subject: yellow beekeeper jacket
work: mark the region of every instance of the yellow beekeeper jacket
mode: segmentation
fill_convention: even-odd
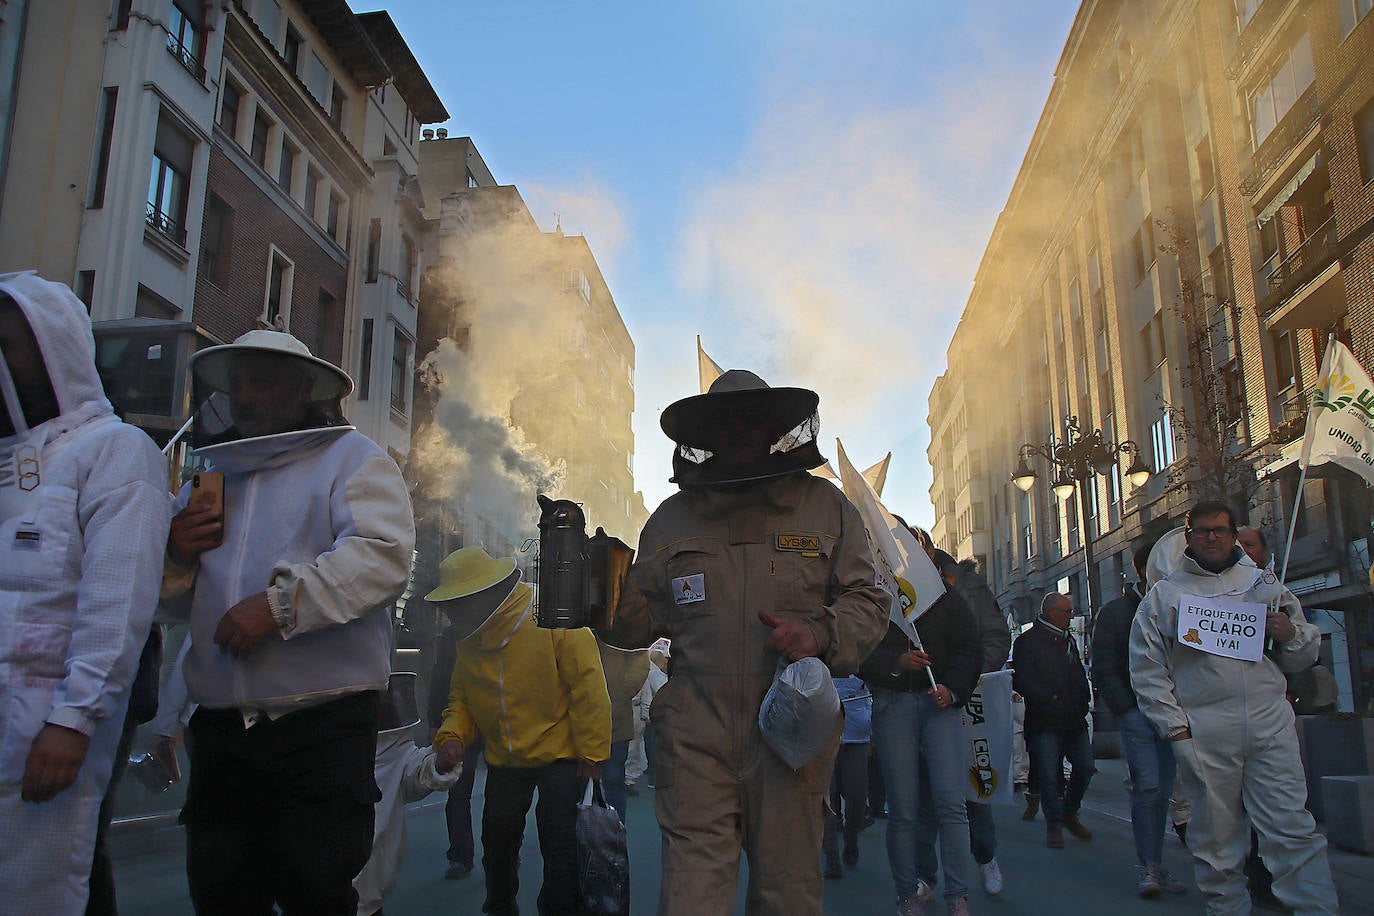
[[[520,582],[509,597],[477,632],[458,644],[447,709],[434,742],[436,748],[453,739],[468,745],[479,731],[486,740],[485,758],[490,766],[535,767],[565,759],[599,764],[609,758],[611,719],[609,696],[595,637],[589,629],[567,630],[541,629],[533,619],[531,587]]]

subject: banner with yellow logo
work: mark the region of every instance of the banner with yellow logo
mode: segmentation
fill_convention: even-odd
[[[1329,341],[1307,420],[1302,451],[1299,461],[1301,468],[1329,462],[1337,464],[1360,475],[1374,485],[1374,383],[1347,347],[1332,336]]]

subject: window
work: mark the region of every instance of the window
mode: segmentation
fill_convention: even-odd
[[[382,221],[374,217],[369,223],[369,227],[365,266],[365,283],[376,283],[378,279]]]
[[[281,7],[278,0],[255,0],[252,4],[253,18],[258,26],[270,43],[275,44],[280,26],[281,18]]]
[[[1282,331],[1274,336],[1274,351],[1275,381],[1276,389],[1281,392],[1295,385],[1297,381],[1296,372],[1297,363],[1292,333],[1288,331]]]
[[[91,270],[79,271],[75,292],[79,299],[86,305],[88,314],[91,309],[93,297],[96,271]]]
[[[237,142],[237,125],[241,100],[244,92],[232,79],[226,79],[223,84],[221,92],[221,105],[219,118],[217,122],[221,129]]]
[[[382,156],[387,157],[394,156],[397,151],[397,147],[389,135],[384,135],[383,140],[383,147]]]
[[[318,314],[316,326],[317,330],[314,354],[332,362],[337,362],[337,345],[339,338],[339,312],[337,298],[326,289],[320,288],[318,292]]]
[[[1198,199],[1205,198],[1212,191],[1215,181],[1214,167],[1210,140],[1210,136],[1204,136],[1194,149],[1198,178]]]
[[[317,102],[323,107],[326,103],[330,82],[330,78],[328,68],[318,54],[312,51],[307,74],[305,81],[308,89]]]
[[[303,39],[293,26],[288,21],[283,46],[282,55],[289,69],[293,74],[299,72],[300,56]]]
[[[347,95],[336,81],[332,86],[329,108],[329,116],[331,121],[339,130],[343,130],[344,113],[347,100]]]
[[[1141,227],[1132,237],[1132,254],[1136,271],[1136,281],[1143,279],[1150,266],[1154,264],[1156,259],[1152,220],[1148,214],[1143,221]]]
[[[1356,113],[1355,118],[1357,149],[1361,170],[1361,174],[1366,184],[1374,180],[1374,100],[1372,100]]]
[[[1258,148],[1316,78],[1309,37],[1305,32],[1289,51],[1280,57],[1278,64],[1268,77],[1250,97],[1250,108],[1254,146]]]
[[[1155,471],[1161,471],[1173,464],[1176,459],[1175,444],[1172,428],[1172,422],[1170,414],[1166,410],[1159,419],[1151,427],[1151,438]]]
[[[319,185],[321,177],[312,167],[307,167],[305,180],[304,197],[302,203],[304,209],[313,220],[315,216]]]
[[[92,180],[89,204],[91,208],[102,208],[107,181],[117,103],[118,87],[107,87],[103,90],[102,107],[101,131],[94,176]]]
[[[132,0],[114,0],[111,15],[111,31],[121,31],[127,29],[132,7]]]
[[[373,335],[374,319],[366,318],[362,323],[361,346],[357,395],[357,400],[366,402],[369,398],[372,368]]]
[[[590,303],[591,294],[590,285],[585,273],[581,268],[570,268],[565,275],[564,289],[575,292],[585,301]]]
[[[1238,30],[1243,30],[1263,2],[1265,0],[1235,0],[1235,10]]]
[[[229,256],[232,249],[232,209],[217,195],[210,193],[207,200],[201,239],[200,273],[208,281],[223,288],[227,282]]]
[[[410,302],[417,262],[417,252],[413,241],[408,235],[402,234],[402,249],[403,261],[401,274],[397,280],[397,290],[400,295]]]
[[[165,117],[159,117],[147,199],[146,220],[149,226],[178,245],[184,245],[186,237],[185,218],[194,145],[190,138]]]
[[[205,70],[201,62],[204,46],[204,29],[202,17],[203,5],[195,0],[174,0],[167,24],[168,36],[166,44],[167,49],[194,78],[203,82],[205,75]]]
[[[1374,0],[1339,0],[1338,4],[1342,37],[1348,36],[1363,17],[1368,14],[1374,4]]]
[[[467,186],[469,188],[475,188],[480,186],[476,177],[469,168],[466,172]]]
[[[283,138],[279,157],[277,173],[277,182],[288,194],[290,193],[295,163],[299,155],[299,150],[288,140]]]
[[[270,250],[267,283],[262,321],[270,327],[278,327],[279,319],[281,328],[289,328],[292,287],[294,276],[294,265],[273,245]]]
[[[396,327],[394,334],[391,373],[391,391],[390,402],[392,409],[404,414],[407,410],[409,386],[409,375],[407,371],[410,342],[401,329]]]
[[[266,169],[267,163],[268,138],[272,123],[264,114],[260,107],[255,113],[251,141],[250,156],[258,165]]]
[[[337,236],[339,227],[340,205],[340,199],[338,195],[331,191],[328,196],[326,212],[326,221],[325,226],[326,230],[331,237]]]
[[[177,317],[179,310],[166,299],[139,283],[136,296],[135,317],[173,320]]]

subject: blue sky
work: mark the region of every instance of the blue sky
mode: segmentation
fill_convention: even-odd
[[[587,236],[637,347],[636,482],[651,509],[670,493],[670,444],[657,425],[663,406],[696,390],[695,334],[721,366],[753,368],[771,384],[812,387],[821,393],[822,452],[834,459],[836,435],[860,468],[894,452],[884,502],[913,522],[930,524],[927,401],[997,214],[1004,203],[1046,97],[1078,3],[1067,0],[1004,0],[819,3],[812,2],[586,3],[397,0],[386,6],[448,109],[450,134],[472,136],[499,183],[517,185],[541,226]],[[378,5],[352,0],[359,12]]]

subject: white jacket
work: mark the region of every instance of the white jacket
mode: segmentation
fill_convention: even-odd
[[[194,570],[179,569],[169,559],[163,594],[170,597],[191,587],[190,630],[192,646],[183,667],[191,699],[209,708],[257,708],[279,715],[352,692],[387,688],[392,634],[389,606],[407,584],[414,545],[414,521],[407,489],[397,464],[366,436],[345,427],[313,430],[223,444],[202,451],[225,476],[223,544],[201,554]],[[276,636],[260,641],[248,656],[236,659],[213,643],[214,632],[225,612],[246,597],[269,590],[289,624]],[[190,491],[185,487],[176,505],[184,506]]]
[[[86,309],[67,288],[27,273],[0,276],[0,289],[18,304],[34,333],[58,402],[59,416],[0,442],[0,533],[0,825],[0,901],[21,901],[27,911],[48,914],[83,912],[98,808],[107,783],[126,710],[128,691],[152,621],[170,518],[166,463],[148,435],[117,420],[102,391],[94,361],[94,342]],[[48,722],[92,736],[77,782],[50,801],[35,805],[19,799],[23,772],[33,739]],[[13,473],[16,444],[25,455],[22,482]],[[0,359],[1,386],[14,391]]]
[[[463,772],[461,763],[446,773],[437,773],[436,754],[432,748],[416,746],[413,739],[413,725],[379,732],[374,776],[383,796],[375,805],[374,838],[371,857],[352,883],[358,894],[358,916],[369,916],[381,909],[386,898],[394,888],[406,850],[405,805],[422,799],[436,791],[445,791],[457,782]]]
[[[1293,717],[1284,696],[1286,688],[1285,672],[1304,670],[1316,662],[1321,636],[1317,627],[1306,622],[1300,603],[1269,571],[1258,570],[1248,556],[1219,574],[1208,572],[1186,553],[1173,571],[1150,588],[1137,611],[1130,636],[1130,677],[1140,708],[1163,735],[1174,727],[1190,725],[1191,716],[1213,716],[1222,720],[1233,719],[1276,731]],[[1177,643],[1177,612],[1180,596],[1185,594],[1275,605],[1288,614],[1297,629],[1295,637],[1279,647],[1272,660],[1268,655],[1254,662],[1212,655]]]

